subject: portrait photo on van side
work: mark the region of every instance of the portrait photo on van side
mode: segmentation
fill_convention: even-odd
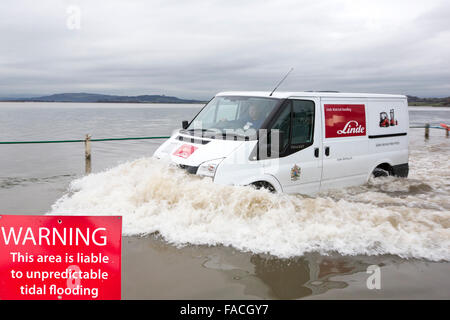
[[[0,300],[145,300],[171,317],[276,317],[281,310],[274,300],[303,300],[285,307],[290,311],[309,300],[450,300],[450,23],[450,2],[444,0],[414,1],[286,0],[262,1],[160,1],[88,0],[60,1],[7,0],[0,3],[0,34],[4,43],[0,55]],[[155,303],[163,299],[174,302],[166,305]]]

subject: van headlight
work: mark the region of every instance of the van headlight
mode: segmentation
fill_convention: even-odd
[[[216,159],[204,162],[201,164],[200,165],[197,171],[197,175],[207,176],[210,177],[214,177],[216,170],[218,166],[222,161],[225,158],[218,158],[220,159]]]

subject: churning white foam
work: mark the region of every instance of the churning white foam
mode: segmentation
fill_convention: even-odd
[[[280,257],[300,256],[307,252],[329,253],[335,251],[345,255],[365,254],[369,255],[392,254],[407,258],[423,258],[431,260],[450,260],[450,222],[448,210],[448,184],[444,186],[444,191],[435,189],[443,186],[430,184],[419,174],[406,179],[388,177],[371,181],[365,186],[327,193],[314,198],[281,194],[273,194],[248,187],[221,186],[212,183],[209,179],[196,177],[151,158],[142,158],[99,173],[89,175],[72,182],[68,193],[53,205],[50,214],[111,215],[122,215],[124,235],[138,235],[158,232],[167,241],[176,245],[194,244],[205,245],[229,245],[241,250],[270,254]]]

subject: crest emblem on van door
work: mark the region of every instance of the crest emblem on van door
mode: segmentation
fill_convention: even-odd
[[[291,181],[295,181],[299,179],[300,177],[301,172],[301,168],[296,165],[294,165],[291,169]]]

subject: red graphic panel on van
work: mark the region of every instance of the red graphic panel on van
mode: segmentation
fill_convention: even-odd
[[[187,158],[197,149],[197,147],[190,145],[184,144],[173,153],[173,155],[181,157],[186,159]]]
[[[346,137],[353,136],[365,136],[366,132],[365,105],[335,104],[324,104],[325,118],[325,137],[328,138]]]

